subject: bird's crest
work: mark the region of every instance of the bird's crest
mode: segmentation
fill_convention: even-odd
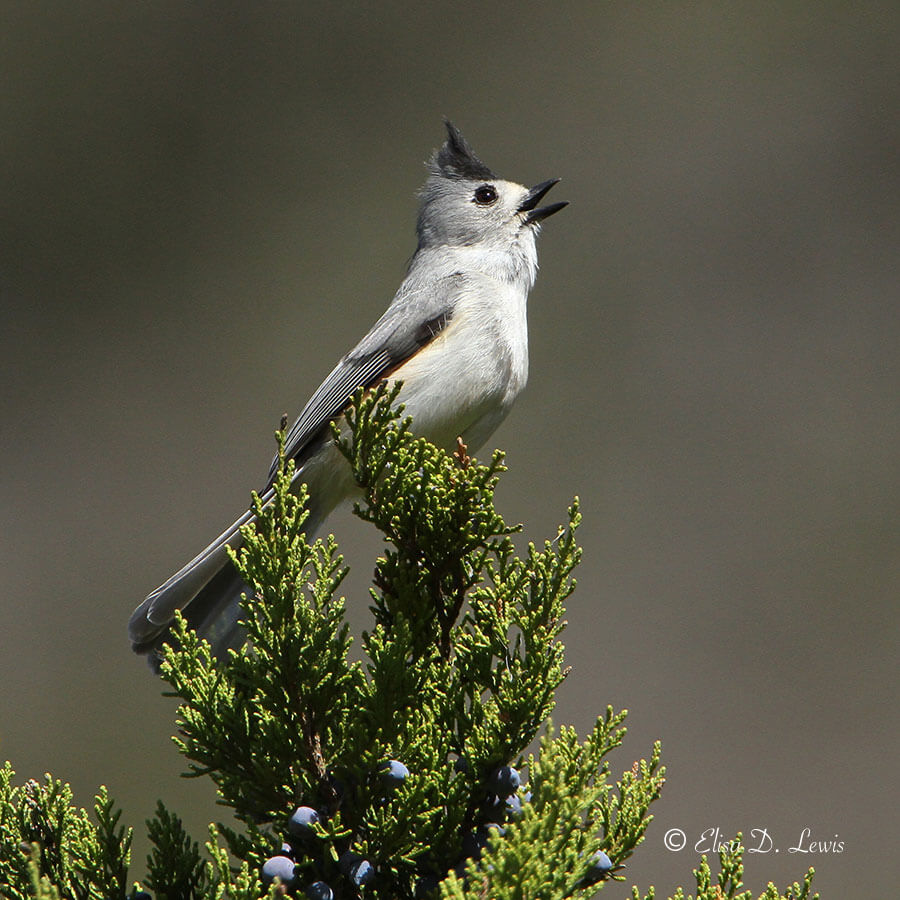
[[[452,179],[489,180],[498,177],[475,154],[459,130],[450,121],[445,119],[448,136],[443,146],[433,155],[430,166],[433,174]]]

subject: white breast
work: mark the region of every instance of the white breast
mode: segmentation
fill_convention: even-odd
[[[481,447],[505,417],[527,380],[528,362],[526,305],[527,292],[516,285],[484,277],[468,279],[469,286],[456,305],[452,319],[445,330],[397,370],[393,378],[404,381],[399,400],[406,405],[406,413],[412,416],[414,431],[450,450],[461,435],[472,451]]]

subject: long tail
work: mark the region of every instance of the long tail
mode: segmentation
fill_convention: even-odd
[[[230,648],[236,648],[244,642],[244,634],[239,625],[241,595],[250,591],[227,556],[227,547],[237,550],[241,545],[240,527],[255,520],[253,512],[249,510],[199,554],[148,596],[135,610],[129,622],[129,634],[134,652],[147,655],[151,668],[158,671],[162,644],[174,642],[170,628],[179,609],[193,628],[210,642],[214,655],[220,657]],[[317,531],[325,517],[313,509],[306,523],[305,532],[311,537]],[[271,500],[273,493],[270,489],[260,496],[265,504]]]

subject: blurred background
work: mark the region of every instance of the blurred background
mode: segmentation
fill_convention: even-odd
[[[217,810],[209,783],[180,780],[181,760],[170,743],[175,709],[125,640],[132,607],[233,519],[266,476],[280,414],[296,415],[313,388],[388,305],[414,247],[415,195],[449,115],[495,172],[527,184],[562,176],[552,199],[572,201],[540,237],[541,273],[530,302],[531,384],[493,441],[509,453],[498,506],[535,541],[554,534],[573,495],[582,497],[584,558],[565,636],[572,670],[554,716],[586,732],[607,703],[630,709],[628,738],[612,762],[619,773],[661,739],[669,777],[645,843],[627,867],[629,882],[667,892],[690,882],[703,832],[767,829],[774,851],[747,857],[745,881],[753,890],[799,878],[813,864],[822,897],[877,896],[899,872],[894,846],[896,793],[900,466],[898,255],[900,244],[900,8],[895,4],[794,3],[346,4],[88,4],[3,4],[0,32],[0,341],[2,473],[0,759],[10,758],[22,779],[49,771],[71,782],[81,804],[104,781],[138,827],[161,798],[181,812],[200,841]],[[354,571],[346,586],[357,634],[368,624],[365,593],[379,541],[347,512],[330,520]],[[801,842],[837,840],[843,853],[788,853]],[[685,850],[665,849],[670,828],[685,832]],[[139,835],[134,876],[142,874],[147,841]]]

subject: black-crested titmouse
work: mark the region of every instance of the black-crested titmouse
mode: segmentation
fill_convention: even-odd
[[[541,222],[567,204],[538,205],[558,178],[528,188],[499,178],[476,156],[457,128],[447,121],[448,140],[432,157],[421,198],[417,227],[418,245],[404,280],[388,309],[361,341],[338,364],[310,399],[286,436],[286,456],[297,463],[296,482],[308,484],[310,515],[305,529],[312,536],[334,508],[355,491],[350,467],[333,444],[329,422],[341,417],[354,391],[389,379],[403,382],[399,396],[415,432],[449,449],[460,436],[471,451],[480,448],[504,418],[526,382],[528,370],[526,301],[538,269],[535,239]],[[238,599],[247,588],[228,558],[225,546],[240,546],[240,527],[254,518],[249,510],[190,562],[149,595],[133,612],[128,631],[136,651],[150,654],[153,663],[178,609],[218,653],[241,640]],[[276,456],[261,500],[270,499],[277,465]]]

